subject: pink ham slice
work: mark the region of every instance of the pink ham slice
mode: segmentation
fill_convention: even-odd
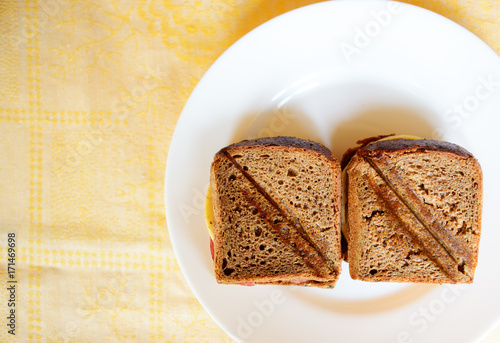
[[[212,239],[210,237],[210,249],[212,260],[214,260],[214,244]],[[256,284],[253,282],[245,282],[243,283],[238,283],[239,285],[248,286],[253,286]]]

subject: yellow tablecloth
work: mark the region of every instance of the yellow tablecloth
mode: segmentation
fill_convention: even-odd
[[[217,57],[235,41],[256,26],[284,12],[315,2],[295,0],[134,1],[2,0],[0,4],[0,279],[0,342],[221,342],[230,340],[200,306],[181,274],[169,240],[163,201],[164,172],[170,140],[183,105],[199,79]],[[406,2],[427,8],[454,20],[480,37],[498,53],[500,49],[500,3],[495,0],[410,0]],[[484,342],[500,341],[500,332],[497,328]],[[9,232],[15,256],[8,257]]]

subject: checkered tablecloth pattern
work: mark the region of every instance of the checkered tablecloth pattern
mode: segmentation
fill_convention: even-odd
[[[0,342],[227,342],[232,341],[204,311],[185,282],[172,250],[165,218],[163,194],[165,164],[171,137],[183,106],[199,79],[220,54],[244,34],[271,18],[315,1],[197,0],[174,1],[86,0],[0,0],[0,245],[0,284],[3,289],[0,304]],[[415,0],[406,2],[436,11],[470,30],[500,53],[500,3],[494,0]],[[483,342],[500,341],[500,330],[495,330]],[[8,332],[12,308],[15,316],[14,336]],[[14,246],[15,256],[9,258],[9,243]]]

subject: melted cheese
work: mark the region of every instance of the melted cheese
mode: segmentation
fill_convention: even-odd
[[[205,203],[205,219],[207,228],[210,236],[213,241],[214,239],[215,217],[213,209],[213,202],[210,185],[207,191]]]

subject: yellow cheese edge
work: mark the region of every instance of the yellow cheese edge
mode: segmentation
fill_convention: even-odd
[[[394,136],[389,136],[378,140],[375,142],[384,141],[398,139],[404,139],[417,140],[421,140],[425,139],[417,136],[409,135],[396,135]]]
[[[210,236],[212,240],[214,240],[215,218],[214,212],[213,209],[213,200],[210,186],[209,186],[207,191],[205,203],[205,219],[207,228]]]
[[[349,230],[348,222],[345,211],[347,200],[347,183],[346,185],[347,179],[347,165],[342,172],[342,195],[341,218],[341,225],[342,233],[347,237]],[[394,136],[389,136],[378,140],[373,142],[385,141],[397,139],[403,139],[420,140],[425,139],[420,137],[411,135],[396,135]]]

